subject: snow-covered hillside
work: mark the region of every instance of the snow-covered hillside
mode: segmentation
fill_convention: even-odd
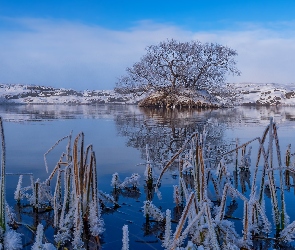
[[[112,90],[94,90],[76,91],[72,89],[62,89],[43,86],[26,85],[18,84],[0,84],[0,103],[35,104],[105,104],[109,103],[126,104],[137,104],[144,96],[139,97],[131,95],[123,95],[116,93]],[[226,104],[230,103],[234,105],[272,105],[295,106],[295,86],[270,83],[265,84],[253,83],[240,83],[236,84],[228,84],[228,90],[226,95],[222,96],[217,96],[220,102]],[[227,101],[231,98],[231,102]]]
[[[0,103],[6,103],[29,104],[29,103],[36,104],[104,104],[106,103],[135,104],[140,100],[132,95],[121,95],[116,93],[112,90],[94,90],[76,91],[72,89],[55,88],[43,86],[28,85],[16,84],[0,84]]]
[[[229,84],[228,86],[231,91],[233,95],[235,104],[242,105],[270,105],[295,106],[295,86],[291,85],[286,85],[274,83],[239,83],[237,84]]]

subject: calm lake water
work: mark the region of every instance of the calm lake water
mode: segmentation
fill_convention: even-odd
[[[45,169],[44,158],[44,153],[60,139],[73,131],[74,138],[82,130],[85,135],[85,145],[92,144],[97,158],[98,188],[107,193],[112,193],[111,180],[112,174],[118,172],[121,180],[133,173],[141,174],[141,187],[139,193],[130,193],[126,192],[117,197],[121,207],[116,210],[109,209],[107,213],[103,214],[106,230],[103,234],[102,241],[103,249],[122,249],[122,226],[126,223],[129,227],[130,249],[162,249],[161,241],[157,238],[161,233],[156,223],[152,221],[147,224],[142,212],[142,207],[147,195],[144,188],[144,176],[147,144],[156,174],[160,173],[160,169],[181,146],[185,137],[197,131],[202,131],[207,123],[218,132],[218,137],[211,142],[219,145],[224,144],[233,144],[238,137],[241,144],[261,135],[269,122],[269,117],[273,117],[279,128],[278,132],[283,158],[286,151],[287,145],[294,142],[295,136],[295,108],[289,107],[273,107],[267,108],[241,107],[233,109],[215,110],[183,110],[179,111],[146,109],[141,109],[135,106],[106,105],[94,106],[36,105],[10,105],[0,107],[0,113],[4,121],[4,130],[6,142],[7,158],[7,173],[32,173],[43,182],[48,176]],[[161,187],[163,199],[159,200],[155,194],[153,198],[153,203],[162,208],[163,213],[168,208],[173,210],[173,185],[178,185],[178,177],[173,175],[173,170],[165,174]],[[7,202],[17,210],[13,196],[19,176],[9,175],[7,179]],[[65,150],[67,142],[63,141],[47,157],[50,173],[61,155]],[[286,194],[287,211],[292,221],[295,219],[294,205],[294,186]],[[239,176],[239,184],[244,190],[245,195],[249,194],[251,175],[251,168],[249,173]],[[46,218],[31,218],[29,214],[17,219],[33,224],[40,220],[45,224]],[[33,242],[31,233],[23,231],[24,235],[23,241],[28,250]],[[49,224],[46,233],[49,242],[53,242],[53,229]],[[239,208],[234,214],[237,218],[242,215],[242,203],[238,203]],[[253,144],[252,152],[257,152],[258,145]],[[29,177],[24,177],[24,185],[29,182]],[[269,216],[272,210],[267,210]],[[253,158],[252,165],[256,164]]]

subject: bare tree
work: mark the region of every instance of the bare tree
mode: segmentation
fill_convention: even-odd
[[[234,58],[237,54],[236,51],[225,46],[212,43],[208,43],[202,44],[200,41],[180,42],[173,39],[162,42],[158,45],[151,45],[146,48],[147,53],[142,57],[140,61],[131,66],[126,69],[127,75],[120,77],[116,85],[116,91],[122,93],[135,93],[140,94],[152,91],[160,90],[174,93],[182,89],[190,89],[195,90],[204,89],[209,91],[221,86],[225,81],[225,74],[240,75],[240,71],[236,67],[236,62]]]

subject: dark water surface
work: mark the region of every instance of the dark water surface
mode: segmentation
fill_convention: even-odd
[[[186,137],[196,131],[202,131],[205,125],[209,124],[216,128],[217,138],[213,143],[220,144],[233,144],[238,137],[241,144],[262,134],[265,128],[269,123],[269,117],[273,117],[279,128],[278,132],[283,156],[288,144],[295,140],[295,108],[290,107],[278,108],[274,107],[268,108],[239,107],[234,109],[214,110],[164,110],[142,109],[135,106],[114,106],[110,105],[90,106],[46,105],[10,105],[0,107],[0,113],[4,121],[4,127],[7,155],[7,173],[33,173],[34,177],[44,181],[48,176],[45,169],[44,158],[44,153],[54,145],[56,141],[72,132],[74,136],[83,131],[85,135],[85,145],[92,144],[97,158],[98,188],[107,193],[112,193],[111,180],[113,172],[118,172],[121,180],[133,173],[141,175],[141,187],[139,193],[131,193],[125,192],[118,197],[118,201],[121,207],[103,214],[106,230],[102,235],[103,249],[122,249],[122,226],[126,223],[129,227],[130,249],[162,249],[160,240],[156,236],[162,234],[156,222],[151,221],[147,224],[142,211],[143,201],[147,200],[147,194],[144,188],[144,176],[146,157],[146,144],[148,147],[155,171],[159,175],[160,169],[181,146]],[[167,208],[174,210],[172,187],[178,184],[178,177],[173,176],[173,169],[164,176],[161,187],[163,199],[159,200],[155,194],[152,202],[165,212]],[[7,179],[7,202],[13,207],[15,203],[13,196],[19,176],[9,175]],[[50,173],[64,150],[67,142],[62,142],[47,157]],[[294,186],[286,194],[287,211],[292,222],[295,218],[294,207]],[[250,188],[251,168],[249,173],[239,173],[239,185],[247,196]],[[24,244],[30,249],[33,237],[30,233],[24,232]],[[49,225],[46,234],[48,241],[53,242],[53,228]],[[37,220],[28,215],[18,219],[34,224]],[[242,215],[242,202],[240,208],[236,210],[234,216],[238,217]],[[24,177],[24,185],[29,184],[29,177]],[[257,153],[258,145],[253,145],[252,151]],[[266,211],[271,221],[271,210]],[[44,224],[46,219],[39,218]],[[252,165],[256,164],[253,158]]]

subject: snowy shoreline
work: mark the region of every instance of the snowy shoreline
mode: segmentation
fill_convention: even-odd
[[[127,104],[136,105],[144,97],[133,96],[132,94],[126,95],[117,94],[114,90],[91,90],[77,91],[72,89],[56,88],[44,86],[15,84],[0,84],[0,104],[50,104],[88,105],[97,104]],[[277,105],[284,106],[295,106],[295,88],[290,85],[285,85],[273,83],[267,83],[263,84],[259,83],[238,83],[236,84],[227,84],[227,87],[230,91],[230,97],[218,96],[217,97],[222,104],[231,103],[232,106],[273,106]]]

